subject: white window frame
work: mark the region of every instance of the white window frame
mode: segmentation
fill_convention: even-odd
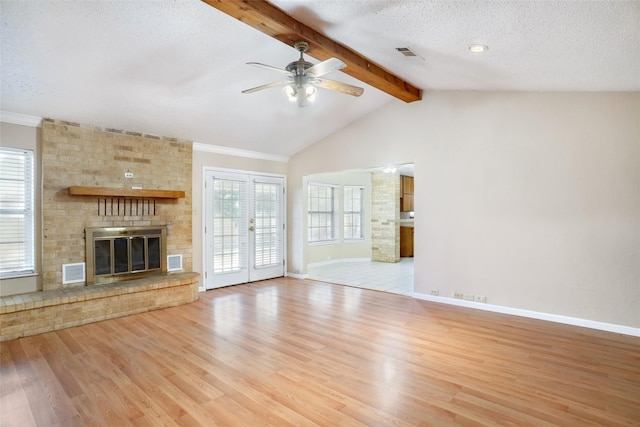
[[[308,243],[313,244],[334,243],[338,241],[338,236],[339,224],[337,220],[337,201],[336,196],[338,185],[319,183],[308,183],[307,190],[307,233]],[[330,207],[326,209],[326,199],[325,197],[324,209],[320,209],[322,204],[320,198],[312,196],[312,187],[322,188],[331,190]],[[313,229],[328,229],[329,233],[325,233],[324,238],[312,239]],[[322,214],[325,218],[325,223],[329,225],[321,225],[315,226],[315,221],[311,220],[314,215],[320,220]],[[318,199],[314,202],[314,198]]]
[[[0,162],[5,163],[4,157],[10,159],[0,173],[0,250],[3,254],[3,259],[0,263],[0,278],[7,278],[27,276],[35,274],[35,235],[34,231],[35,223],[34,213],[35,201],[35,190],[34,186],[35,174],[34,154],[33,150],[0,147]],[[23,245],[18,254],[13,258],[19,261],[9,262],[5,252],[11,244]],[[21,229],[17,234],[15,228],[15,221],[7,220],[11,218],[21,220]]]
[[[343,188],[343,210],[342,214],[343,220],[343,241],[348,242],[359,241],[364,240],[364,232],[363,228],[364,222],[364,208],[363,204],[364,198],[364,186],[360,185],[345,185]],[[359,236],[355,237],[346,237],[351,234],[346,231],[350,228],[353,229],[353,226],[348,226],[349,221],[347,221],[347,217],[355,217],[356,215],[359,219],[358,229],[359,227]],[[351,191],[359,190],[359,209],[355,210],[353,208],[354,197],[351,198],[351,203],[348,202],[347,198],[348,190],[353,190]],[[348,209],[350,205],[352,209]]]

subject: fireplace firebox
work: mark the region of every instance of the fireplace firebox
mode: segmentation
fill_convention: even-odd
[[[114,282],[157,274],[167,274],[166,226],[141,226],[139,227],[124,227],[90,228],[85,229],[86,246],[86,266],[87,284]]]

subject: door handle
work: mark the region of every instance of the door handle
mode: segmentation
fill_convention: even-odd
[[[250,231],[254,231],[255,229],[255,227],[254,226],[250,226],[249,229]]]

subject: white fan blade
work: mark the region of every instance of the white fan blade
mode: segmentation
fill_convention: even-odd
[[[291,76],[294,74],[284,69],[256,62],[248,62],[247,65],[251,65],[267,69]]]
[[[274,82],[256,87],[248,89],[242,91],[242,93],[251,93],[270,88],[272,87],[283,86],[290,84],[291,84],[291,81],[280,81],[278,82]]]
[[[310,82],[316,86],[327,89],[340,92],[349,95],[357,97],[361,95],[364,91],[363,88],[340,82],[332,80],[319,78],[315,78]]]
[[[314,77],[319,77],[329,73],[346,67],[345,63],[339,59],[335,58],[330,58],[321,62],[305,70],[305,74]]]

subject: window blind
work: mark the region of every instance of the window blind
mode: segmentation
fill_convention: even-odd
[[[0,277],[10,277],[30,274],[34,273],[34,158],[33,151],[0,147]]]
[[[344,186],[343,229],[344,240],[359,240],[363,239],[363,207],[362,205],[364,186]]]
[[[332,241],[336,239],[336,233],[335,198],[335,186],[323,184],[308,184],[308,242],[315,242]]]

